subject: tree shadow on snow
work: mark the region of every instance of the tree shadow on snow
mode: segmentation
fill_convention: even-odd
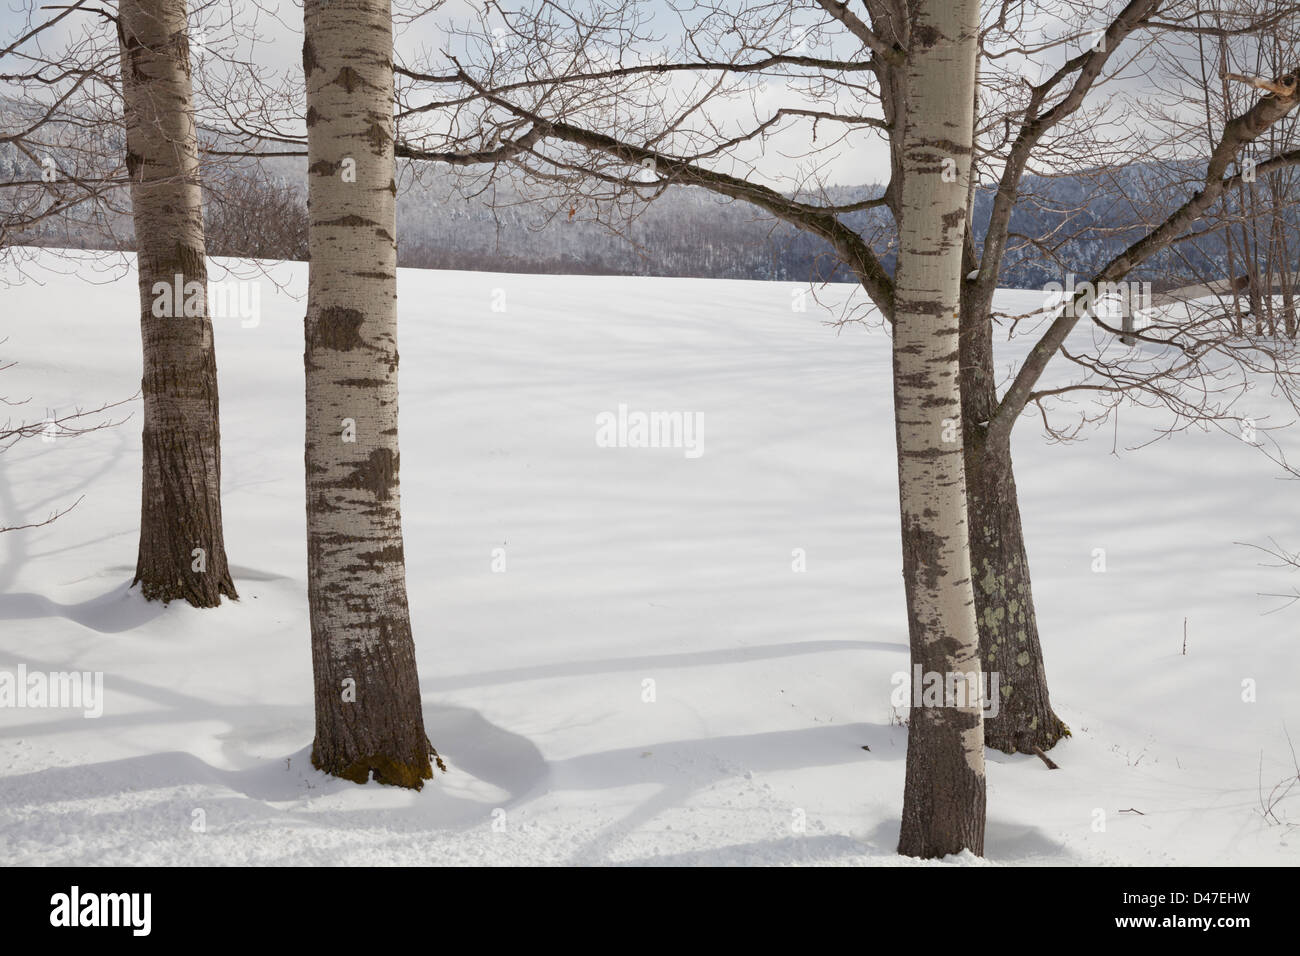
[[[808,654],[860,650],[906,652],[906,646],[893,643],[851,640],[815,640],[811,641],[758,645],[690,652],[558,662],[445,677],[420,675],[421,688],[427,692],[443,692],[518,682],[600,674],[631,670],[642,670],[725,665]]]
[[[141,626],[166,613],[166,606],[158,602],[146,602],[127,580],[115,586],[104,594],[75,604],[63,604],[34,593],[0,594],[0,620],[25,620],[55,617],[62,617],[95,631],[108,634],[121,633]]]
[[[107,829],[138,839],[175,840],[188,835],[193,810],[203,808],[209,832],[262,821],[284,828],[318,832],[323,828],[357,829],[376,825],[410,834],[489,825],[494,808],[510,806],[544,786],[549,771],[546,762],[533,742],[494,724],[469,708],[424,702],[427,734],[451,765],[452,774],[438,774],[420,794],[376,784],[359,785],[316,771],[309,762],[314,717],[310,705],[224,703],[114,675],[112,690],[155,705],[124,713],[109,707],[99,718],[86,718],[79,712],[40,712],[39,719],[4,727],[5,736],[19,751],[26,739],[64,734],[110,735],[181,723],[195,725],[195,753],[179,749],[95,762],[83,759],[69,765],[0,776],[0,844],[6,843],[4,828],[15,841],[45,832],[73,836],[74,842]],[[47,664],[29,658],[17,660],[33,671],[72,670],[68,663]],[[210,728],[214,722],[228,728],[224,733]]]

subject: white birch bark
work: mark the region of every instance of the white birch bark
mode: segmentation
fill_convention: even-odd
[[[388,0],[306,0],[303,63],[307,92],[310,273],[306,323],[306,462],[309,592],[317,717],[313,762],[319,769],[360,783],[369,779],[418,789],[431,773],[407,603],[399,490],[395,206],[393,123],[392,23]]]
[[[970,570],[959,391],[959,309],[963,243],[972,148],[973,100],[979,0],[919,0],[911,5],[906,44],[902,146],[903,179],[901,193],[893,353],[902,535],[912,663],[928,674],[959,675],[969,689],[981,687],[979,647]],[[906,777],[899,853],[932,858],[967,849],[982,854],[985,804],[982,715],[976,694],[964,701],[945,700],[945,706],[913,706],[910,713]]]

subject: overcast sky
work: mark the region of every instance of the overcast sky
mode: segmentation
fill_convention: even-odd
[[[808,124],[796,124],[743,156],[757,167],[757,178],[776,185],[802,168],[800,158],[815,144],[822,178],[829,183],[852,185],[884,181],[888,175],[888,152],[878,132],[863,130],[853,134],[847,142],[827,147],[830,131],[823,124],[817,144],[810,143]],[[290,0],[221,0],[191,16],[192,34],[209,44],[230,43],[230,31],[221,26],[233,14],[246,25],[254,25],[259,40],[250,57],[262,67],[297,77],[301,67],[301,5]],[[449,27],[465,28],[478,22],[478,5],[462,0],[451,0],[412,23],[398,23],[395,40],[399,60],[412,64],[422,52],[435,53],[449,47]],[[0,0],[0,26],[7,41],[17,35],[26,19],[26,12],[51,0]],[[679,37],[679,29],[666,4],[656,1],[648,5],[655,15],[654,26],[662,31],[670,47]],[[66,32],[94,30],[109,38],[108,27],[100,17],[77,13],[66,20]],[[753,113],[749,104],[722,104],[712,107],[711,118],[738,123]],[[1060,64],[1068,50],[1057,49],[1044,55],[1042,64],[1023,62],[1018,67],[1029,80],[1040,80],[1043,66]],[[833,50],[824,45],[808,52],[846,57],[860,55],[856,42],[841,31],[841,38]],[[779,85],[758,96],[758,112],[766,116],[781,103],[782,91]],[[1110,4],[1098,3],[1097,24],[1101,26]],[[117,5],[110,0],[90,0],[89,5],[112,9]],[[744,169],[728,169],[743,175]]]

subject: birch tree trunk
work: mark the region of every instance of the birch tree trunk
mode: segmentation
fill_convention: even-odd
[[[912,666],[946,681],[951,677],[972,690],[980,686],[980,658],[970,572],[959,389],[958,330],[962,258],[973,135],[972,104],[979,9],[978,0],[920,0],[912,5],[907,44],[903,144],[904,179],[901,192],[893,360],[904,573]],[[905,785],[899,854],[936,858],[966,849],[983,854],[985,791],[982,713],[977,692],[962,699],[946,694],[942,706],[913,706],[910,713]]]
[[[393,123],[392,21],[388,0],[306,0],[303,60],[307,100],[310,273],[305,329],[308,580],[316,710],[313,764],[324,771],[362,784],[373,776],[378,782],[419,789],[432,774],[430,755],[436,756],[426,737],[407,599],[399,490],[395,206]]]
[[[222,595],[237,598],[227,561],[222,527],[218,390],[212,325],[207,308],[205,246],[184,0],[120,0],[117,20],[129,175],[137,253],[143,357],[142,389],[144,409],[141,528],[135,580],[146,600],[184,599],[197,607],[219,606]]]

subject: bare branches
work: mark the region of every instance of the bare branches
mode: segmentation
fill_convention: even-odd
[[[62,241],[66,245],[109,245],[119,211],[118,192],[126,180],[119,151],[110,147],[115,102],[116,42],[111,25],[112,15],[82,0],[68,5],[28,7],[22,31],[0,51],[0,81],[6,86],[3,127],[0,131],[0,252],[20,242]],[[97,13],[108,25],[80,16]],[[78,241],[66,242],[69,233],[77,235]]]
[[[989,442],[1007,442],[1014,422],[1030,399],[1034,385],[1082,315],[1077,303],[1082,300],[1084,288],[1118,282],[1149,258],[1184,236],[1190,228],[1238,178],[1239,174],[1225,175],[1240,150],[1292,112],[1299,101],[1295,97],[1269,95],[1262,98],[1251,108],[1227,123],[1206,164],[1202,188],[1169,215],[1162,223],[1114,257],[1085,284],[1074,301],[1067,303],[1022,364],[994,413],[989,425]]]
[[[1031,87],[1029,101],[1025,107],[1018,131],[1008,151],[995,197],[977,277],[979,307],[985,311],[989,308],[1000,272],[1013,210],[1019,195],[1020,185],[1031,156],[1045,135],[1079,109],[1115,51],[1142,23],[1145,17],[1159,8],[1159,0],[1130,0],[1091,48],[1070,59],[1045,80]],[[1050,107],[1043,108],[1048,98],[1070,75],[1076,77],[1065,95]]]
[[[1288,731],[1284,726],[1284,733],[1291,753],[1293,771],[1277,783],[1265,795],[1262,783],[1263,755],[1261,750],[1259,794],[1261,815],[1266,822],[1282,825],[1290,822],[1278,816],[1277,810],[1285,798],[1300,785],[1300,758]]]
[[[55,416],[39,421],[14,421],[10,419],[0,426],[0,453],[6,451],[20,440],[40,437],[50,441],[83,435],[122,424],[126,419],[100,421],[86,426],[80,423],[133,401],[137,396],[131,398],[109,403],[104,403],[92,409],[77,409],[65,415]],[[16,401],[0,398],[0,403],[12,407],[26,404],[27,400]]]
[[[812,5],[691,3],[576,3],[569,0],[524,0],[472,9],[466,19],[440,20],[441,40],[396,66],[395,147],[407,180],[425,175],[507,218],[528,202],[540,219],[594,223],[624,237],[649,203],[686,185],[751,205],[760,219],[799,230],[854,273],[886,320],[894,314],[890,264],[897,243],[891,215],[906,169],[896,141],[907,112],[895,76],[909,46],[907,5],[893,0],[818,0]],[[1095,282],[1118,281],[1140,267],[1165,269],[1180,247],[1200,265],[1230,225],[1222,206],[1239,190],[1252,202],[1252,223],[1278,222],[1285,195],[1257,204],[1239,158],[1242,150],[1290,123],[1290,111],[1253,130],[1229,123],[1293,96],[1295,79],[1268,64],[1224,61],[1197,78],[1215,52],[1187,55],[1187,87],[1144,85],[1141,103],[1126,99],[1125,81],[1146,77],[1159,50],[1293,31],[1300,4],[1239,0],[1131,0],[1106,7],[1069,0],[1049,11],[1019,0],[987,4],[980,29],[982,85],[975,108],[977,190],[972,190],[962,310],[992,321],[992,296],[1016,263],[1094,274]],[[1229,406],[1219,362],[1282,377],[1292,372],[1258,335],[1242,337],[1206,319],[1183,316],[1134,333],[1095,313],[1093,350],[1062,349],[1077,320],[1045,324],[1045,335],[987,410],[994,441],[1004,440],[1021,412],[1083,395],[1109,410],[1131,396],[1162,401],[1182,423]],[[209,45],[201,68],[211,70],[199,114],[205,164],[302,157],[301,88],[293,72],[276,80],[228,43]],[[0,243],[34,223],[60,218],[87,195],[107,204],[121,174],[84,171],[57,196],[30,173],[8,185],[42,200],[0,226]],[[1237,109],[1203,128],[1182,115],[1220,73],[1269,94],[1257,104],[1241,104],[1247,89],[1233,85]],[[12,72],[80,89],[69,101],[52,92],[22,130],[71,113],[71,104],[99,79],[62,74],[48,56]],[[882,191],[834,188],[857,157],[878,146],[893,173]],[[1297,164],[1300,151],[1270,142],[1248,175],[1280,177]],[[1113,198],[1110,218],[1098,215],[1094,198],[1052,189],[1065,176],[1086,177]],[[1161,355],[1164,364],[1106,350],[1119,333]],[[1041,384],[1049,361],[1081,374],[1079,382]],[[1155,156],[1153,141],[1167,149],[1164,179],[1140,165]],[[10,129],[0,132],[30,151],[28,170],[42,147]],[[89,11],[88,0],[71,0],[51,17]],[[1048,425],[1053,437],[1077,431]]]
[[[1262,564],[1261,567],[1288,569],[1293,571],[1300,570],[1300,552],[1293,552],[1283,548],[1275,539],[1269,538],[1270,548],[1247,542],[1233,542],[1239,545],[1257,550],[1276,560],[1271,563]],[[1273,613],[1300,602],[1300,588],[1293,588],[1291,594],[1266,593],[1260,596],[1283,598],[1285,603],[1267,613]]]
[[[882,41],[868,25],[848,9],[848,3],[835,0],[817,0],[818,5],[843,25],[858,39],[880,59],[891,66],[896,66],[904,61],[905,53],[901,47],[889,45]]]
[[[46,526],[73,510],[85,497],[83,493],[73,504],[62,509],[54,511],[44,520],[20,525],[10,526],[0,526],[0,533],[21,530],[31,529]]]
[[[0,453],[7,451],[21,440],[39,437],[48,442],[79,436],[119,425],[127,419],[101,420],[86,424],[88,420],[134,400],[135,396],[129,399],[103,404],[90,410],[79,408],[65,415],[52,415],[41,421],[15,421],[11,418],[0,425]],[[41,527],[49,524],[71,511],[84,499],[84,495],[67,507],[54,511],[45,520],[12,526],[0,526],[0,533]],[[0,396],[0,405],[15,407],[27,404],[27,399],[13,401]],[[10,368],[14,363],[0,364],[0,373]]]
[[[579,128],[566,123],[552,122],[518,109],[518,114],[530,120],[538,134],[607,154],[630,166],[637,167],[644,163],[666,182],[700,186],[727,197],[746,201],[778,217],[824,238],[855,268],[872,299],[887,317],[892,317],[893,305],[892,281],[873,251],[856,232],[845,226],[830,212],[792,199],[764,186],[722,173],[709,170],[690,162],[617,140],[607,135]]]
[[[400,65],[398,156],[474,168],[481,184],[516,171],[533,190],[573,216],[583,206],[617,232],[613,213],[631,217],[634,209],[673,187],[696,186],[727,199],[739,199],[828,243],[838,258],[856,272],[870,297],[886,316],[892,315],[892,280],[868,238],[840,218],[889,206],[889,194],[830,198],[819,173],[836,146],[891,132],[890,119],[874,108],[883,101],[880,75],[902,52],[840,4],[825,5],[821,19],[782,4],[737,11],[705,4],[682,9],[675,54],[652,30],[643,4],[598,9],[542,0],[511,9],[493,8],[505,25],[453,32],[453,43],[430,65]],[[779,140],[800,153],[806,168],[782,183],[765,183],[754,173],[770,142]],[[872,51],[869,60],[855,56],[860,46]]]
[[[1226,38],[1265,34],[1277,28],[1300,13],[1300,4],[1290,3],[1273,4],[1274,9],[1262,16],[1253,15],[1240,18],[1244,21],[1233,27],[1216,23],[1207,25],[1201,22],[1201,13],[1212,12],[1222,17],[1223,11],[1217,8],[1202,10],[1201,4],[1195,4],[1189,12],[1179,15],[1168,9],[1161,11],[1162,20],[1148,18],[1143,25],[1145,29],[1205,37]]]
[[[397,143],[395,147],[396,157],[403,158],[439,162],[457,166],[470,166],[496,163],[515,158],[521,154],[530,151],[543,138],[541,129],[535,126],[517,138],[492,149],[469,151],[437,151],[420,149],[403,142]]]

